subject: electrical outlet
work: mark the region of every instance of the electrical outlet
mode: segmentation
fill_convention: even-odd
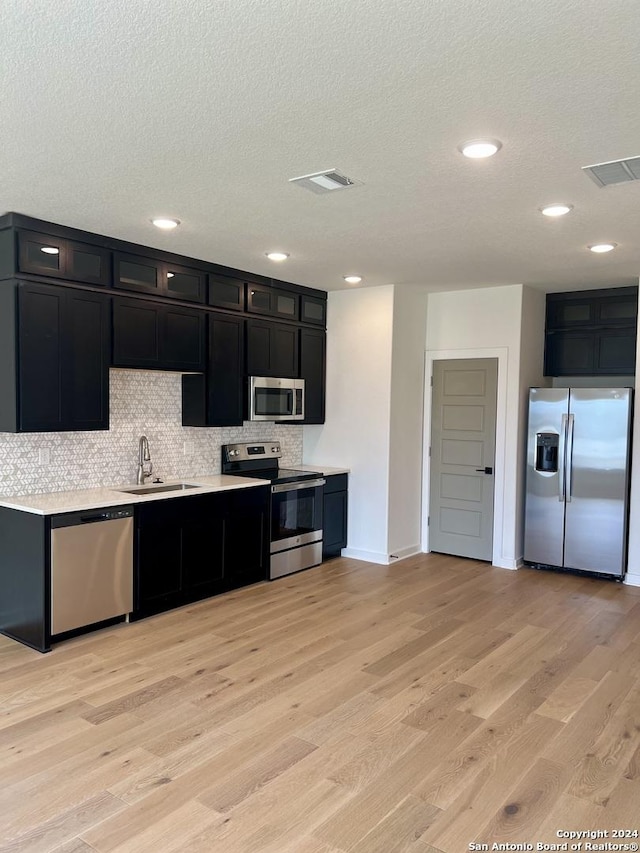
[[[183,445],[183,453],[185,456],[194,454],[193,453],[193,442],[191,441],[185,441]]]
[[[39,448],[39,465],[49,465],[51,460],[50,446],[44,446]]]

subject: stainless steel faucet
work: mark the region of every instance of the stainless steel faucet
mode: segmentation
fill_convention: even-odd
[[[137,476],[137,483],[141,485],[145,484],[145,479],[151,476],[153,468],[153,465],[151,459],[149,443],[145,434],[139,437],[139,456]]]

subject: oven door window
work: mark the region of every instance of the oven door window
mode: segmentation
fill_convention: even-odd
[[[271,538],[272,542],[281,541],[320,529],[322,525],[321,509],[322,505],[321,488],[310,488],[281,492],[272,494],[271,526],[272,524]]]
[[[256,388],[254,391],[254,404],[255,414],[263,416],[288,415],[293,415],[293,392],[291,389],[269,388]]]

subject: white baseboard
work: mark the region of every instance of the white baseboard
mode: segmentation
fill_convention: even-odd
[[[522,560],[518,559],[505,558],[501,557],[500,559],[493,562],[492,565],[495,567],[511,570],[516,570],[522,566]]]
[[[633,586],[640,587],[640,574],[631,573],[627,573],[624,579],[623,583],[627,585]]]
[[[418,544],[395,550],[394,553],[389,555],[389,562],[396,562],[422,553],[422,547]]]
[[[390,561],[388,555],[383,553],[350,548],[346,548],[341,550],[341,556],[383,565],[388,565]]]

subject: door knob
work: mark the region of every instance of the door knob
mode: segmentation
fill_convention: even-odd
[[[491,467],[484,467],[486,468],[482,468],[474,469],[478,472],[479,472],[491,475],[493,472],[493,468]]]

